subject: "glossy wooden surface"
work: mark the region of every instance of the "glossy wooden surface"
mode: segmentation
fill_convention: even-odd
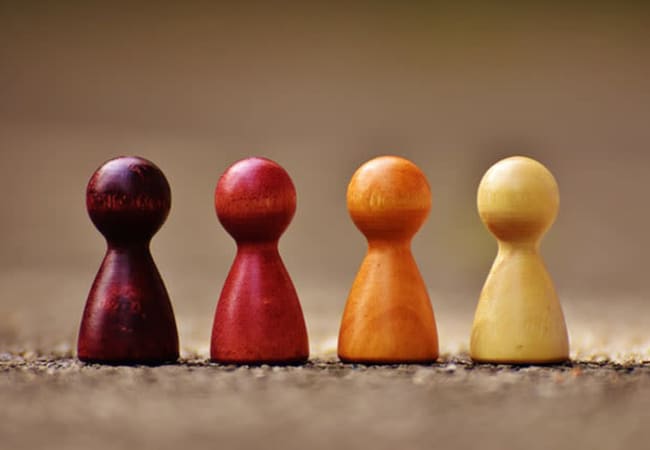
[[[555,220],[559,207],[559,190],[553,175],[540,163],[529,158],[517,156],[505,159],[492,166],[484,176],[479,186],[477,203],[480,216],[486,226],[498,240],[498,253],[481,293],[472,329],[470,348],[471,357],[476,361],[500,363],[549,363],[567,360],[569,356],[569,342],[563,314],[552,280],[539,253],[539,247],[542,237]]]
[[[166,289],[149,251],[150,240],[167,218],[171,204],[170,188],[162,172],[152,162],[136,157],[120,157],[107,162],[92,175],[87,188],[87,207],[90,218],[107,240],[107,251],[89,294],[83,314],[78,341],[78,358],[84,361],[111,363],[140,363],[151,364],[177,360],[179,352],[177,331],[172,308]]]
[[[211,348],[211,359],[223,363],[250,364],[272,363],[277,364],[288,364],[306,361],[309,355],[308,339],[302,311],[296,291],[278,251],[278,241],[292,219],[296,209],[296,190],[287,172],[275,162],[264,158],[248,158],[235,163],[220,177],[215,192],[215,207],[220,222],[237,243],[237,254],[224,285],[217,305],[212,333]]]
[[[411,252],[411,240],[427,218],[431,205],[431,194],[427,180],[418,167],[408,160],[393,156],[384,156],[368,161],[357,170],[350,181],[347,192],[347,204],[352,220],[368,240],[368,249],[348,297],[340,328],[338,347],[339,358],[345,362],[383,363],[427,362],[436,360],[438,356],[438,340],[435,319],[427,290]]]

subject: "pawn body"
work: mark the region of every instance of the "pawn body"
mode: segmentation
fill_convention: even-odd
[[[348,297],[339,332],[338,354],[341,361],[367,363],[417,363],[435,361],[438,356],[438,340],[435,319],[428,293],[410,249],[412,238],[425,220],[431,208],[431,193],[425,177],[411,161],[393,156],[384,156],[368,161],[355,172],[348,187],[347,203],[350,214],[355,224],[368,240],[368,249]]]
[[[539,245],[542,237],[555,220],[559,206],[559,192],[555,179],[545,167],[536,161],[525,157],[511,157],[498,162],[487,171],[479,186],[477,203],[480,216],[486,226],[498,240],[498,253],[482,290],[475,315],[470,342],[470,354],[473,360],[481,362],[525,364],[560,362],[569,358],[569,343],[563,312],[552,281],[539,252]]]
[[[240,364],[292,364],[306,361],[309,355],[308,337],[300,303],[295,289],[278,251],[278,241],[293,217],[296,207],[296,192],[290,177],[283,168],[274,162],[263,158],[248,158],[234,164],[221,177],[215,190],[215,206],[219,220],[237,243],[237,253],[222,290],[215,313],[211,343],[211,359],[216,362]]]
[[[88,296],[81,323],[78,341],[78,357],[83,361],[109,363],[139,363],[152,364],[177,360],[179,353],[177,331],[171,304],[165,287],[149,250],[149,243],[154,234],[162,225],[169,212],[171,201],[169,185],[161,171],[152,163],[144,159],[135,157],[120,157],[107,162],[94,173],[87,186],[87,207],[91,220],[107,240],[107,251]]]

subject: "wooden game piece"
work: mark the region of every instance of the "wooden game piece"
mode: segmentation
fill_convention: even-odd
[[[288,173],[276,163],[268,159],[254,157],[239,161],[226,170],[219,180],[215,192],[215,204],[218,220],[237,243],[237,253],[220,295],[214,319],[211,343],[211,359],[216,362],[240,364],[291,364],[307,361],[309,354],[308,337],[300,303],[292,282],[278,251],[278,241],[293,218],[296,208],[296,191]]]
[[[438,340],[435,318],[427,290],[411,252],[411,240],[426,219],[431,207],[431,192],[425,176],[416,165],[405,159],[394,156],[384,156],[367,161],[354,174],[347,189],[347,206],[353,222],[368,240],[368,250],[350,292],[343,316],[339,335],[338,356],[343,362],[377,363],[418,363],[435,361],[438,356]]]
[[[543,236],[555,220],[559,207],[559,190],[553,175],[540,163],[527,157],[515,156],[499,161],[487,171],[479,185],[477,202],[479,214],[485,225],[498,241],[498,253],[482,290],[475,315],[471,336],[470,353],[473,360],[481,362],[526,364],[531,363],[549,363],[565,361],[569,356],[569,342],[563,314],[552,280],[539,253],[539,246]]]
[[[149,250],[149,242],[167,218],[171,204],[170,188],[164,174],[151,162],[139,157],[118,157],[107,162],[95,172],[88,183],[86,200],[88,213],[93,223],[107,240],[107,251],[88,296],[81,324],[78,341],[78,358],[83,361],[110,363],[134,363],[153,364],[177,360],[179,354],[177,330],[168,294]]]

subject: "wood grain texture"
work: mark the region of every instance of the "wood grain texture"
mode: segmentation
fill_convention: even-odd
[[[384,156],[368,161],[355,172],[348,186],[347,203],[352,220],[368,240],[368,249],[348,297],[340,328],[338,347],[339,358],[347,362],[380,363],[429,362],[438,358],[438,343],[437,330],[433,311],[426,287],[410,249],[412,238],[424,222],[431,208],[431,194],[427,180],[418,167],[408,160],[393,156]]]
[[[159,363],[177,360],[179,353],[178,337],[173,311],[166,289],[149,250],[150,240],[167,218],[171,205],[170,188],[162,172],[152,162],[136,157],[119,157],[107,162],[92,175],[87,188],[87,207],[91,220],[107,240],[107,251],[88,296],[81,323],[78,340],[78,356],[80,360],[108,363]]]
[[[215,207],[220,222],[237,243],[237,254],[223,287],[215,313],[211,343],[211,359],[216,362],[242,364],[291,364],[306,361],[309,355],[308,337],[300,303],[295,289],[278,251],[278,241],[292,219],[296,209],[296,193],[294,185],[286,171],[275,162],[262,158],[248,158],[234,164],[220,177],[215,192]]]
[[[486,172],[479,186],[477,203],[480,216],[486,226],[498,240],[498,253],[482,290],[476,311],[471,336],[470,349],[471,357],[476,361],[502,363],[549,363],[567,360],[569,356],[569,342],[563,313],[551,278],[539,253],[539,245],[544,234],[555,220],[559,207],[559,190],[553,175],[540,163],[529,158],[517,156],[505,159],[497,163]]]

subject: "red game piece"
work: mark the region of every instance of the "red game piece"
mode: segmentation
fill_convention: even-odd
[[[287,172],[275,162],[264,158],[248,158],[235,163],[220,178],[215,191],[215,207],[220,222],[237,243],[237,254],[224,285],[215,314],[211,344],[211,360],[223,363],[252,364],[270,363],[275,364],[288,364],[306,361],[309,354],[308,339],[302,311],[295,289],[278,251],[278,241],[292,219],[296,208],[296,190]]]
[[[177,360],[179,353],[177,331],[172,308],[167,292],[149,250],[150,240],[167,218],[171,204],[170,187],[163,173],[151,162],[138,157],[119,157],[106,162],[92,176],[87,187],[87,207],[90,218],[107,240],[107,251],[88,296],[80,328],[78,343],[78,358],[83,361],[109,363],[132,363],[153,364]]]

